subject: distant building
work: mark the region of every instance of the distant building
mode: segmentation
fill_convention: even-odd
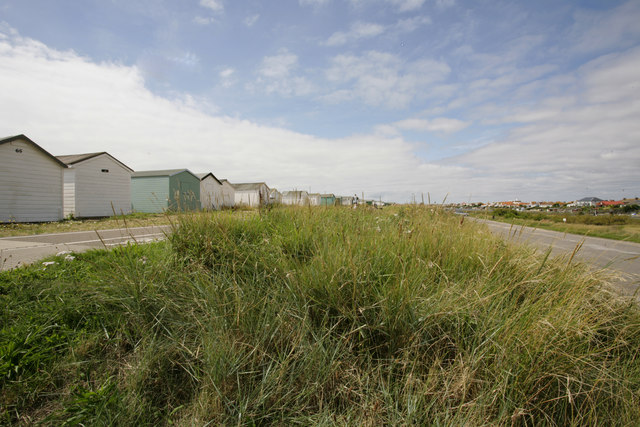
[[[174,169],[172,170],[159,170],[135,172],[131,178],[132,204],[133,210],[137,212],[159,213],[169,210],[175,211],[196,210],[201,207],[200,196],[200,178],[187,169]]]
[[[247,183],[231,184],[235,191],[235,206],[242,205],[253,207],[257,207],[263,205],[267,205],[269,202],[269,187],[263,182],[259,182],[257,183]]]
[[[320,205],[323,206],[334,206],[336,203],[336,196],[333,194],[329,193],[327,194],[321,194],[320,197]]]
[[[224,179],[220,179],[222,186],[222,205],[226,208],[230,208],[235,206],[235,190],[228,180]]]
[[[350,206],[352,205],[354,201],[354,197],[352,196],[340,196],[339,199],[339,204],[343,206]]]
[[[198,176],[200,180],[200,200],[202,209],[211,210],[220,210],[223,206],[223,184],[217,179],[213,173],[208,172],[206,173],[197,173],[196,176]]]
[[[63,204],[64,217],[103,217],[122,214],[127,214],[131,212],[131,178],[133,170],[106,152],[55,156],[68,166],[64,171]]]
[[[309,204],[309,194],[305,191],[286,191],[282,193],[282,203],[286,205],[294,205],[305,206]]]
[[[269,203],[272,204],[282,204],[282,193],[276,189],[272,188],[269,193]]]
[[[311,193],[308,195],[309,205],[314,206],[320,206],[321,202],[321,195],[318,193]]]
[[[574,202],[574,206],[582,207],[589,206],[595,206],[600,202],[604,201],[603,200],[596,197],[586,197],[581,199]]]
[[[600,207],[617,207],[624,206],[625,204],[625,202],[621,200],[619,201],[615,201],[611,200],[607,201],[606,200],[604,201],[598,202],[597,206]]]

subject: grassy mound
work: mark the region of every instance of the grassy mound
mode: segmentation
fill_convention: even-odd
[[[0,342],[0,423],[167,424],[399,424],[633,424],[640,416],[640,312],[637,305],[610,294],[600,278],[583,267],[504,244],[480,227],[443,212],[415,207],[396,210],[304,209],[277,209],[254,216],[229,213],[184,216],[169,242],[78,255],[72,262],[59,258],[54,266],[22,269],[0,275],[1,332]]]

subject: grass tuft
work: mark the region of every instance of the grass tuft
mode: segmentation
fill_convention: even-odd
[[[277,208],[255,215],[227,212],[180,216],[168,242],[77,254],[76,260],[0,273],[0,423],[178,425],[223,424],[477,424],[628,425],[640,418],[640,312],[636,304],[610,292],[604,272],[592,272],[583,266],[503,243],[480,226],[437,210],[415,206],[389,210]]]

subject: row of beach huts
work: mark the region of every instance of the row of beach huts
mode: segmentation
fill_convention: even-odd
[[[318,206],[351,205],[358,197],[342,197],[331,194],[310,194],[305,191],[279,191],[268,187],[264,182],[232,184],[225,179],[218,179],[212,172],[194,173],[186,169],[135,171],[106,152],[54,156],[23,134],[0,139],[0,222],[35,222],[54,221],[72,217],[80,218],[101,217],[137,212],[158,213],[170,210],[189,210],[229,208],[242,205],[252,207],[274,203]],[[382,202],[369,201],[376,205]]]

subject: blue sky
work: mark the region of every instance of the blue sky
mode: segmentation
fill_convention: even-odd
[[[56,155],[106,150],[136,170],[186,167],[196,172],[210,171],[233,182],[263,181],[275,188],[354,194],[402,202],[429,193],[433,198],[457,201],[526,200],[572,200],[587,196],[607,198],[640,197],[640,1],[592,1],[334,0],[246,1],[215,0],[167,1],[156,0],[48,1],[0,0],[0,135],[25,134]]]

